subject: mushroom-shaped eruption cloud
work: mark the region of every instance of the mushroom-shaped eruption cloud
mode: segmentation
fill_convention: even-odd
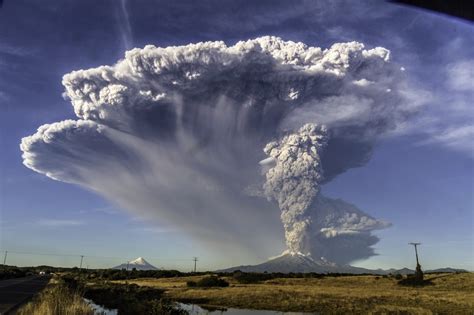
[[[319,194],[320,186],[346,170],[366,163],[379,136],[393,128],[411,112],[402,73],[390,60],[389,51],[383,48],[366,49],[358,42],[338,43],[325,50],[273,37],[262,37],[228,46],[222,42],[208,42],[163,48],[152,46],[127,51],[124,59],[113,65],[71,72],[63,77],[67,97],[71,100],[77,118],[41,126],[36,133],[23,139],[21,145],[25,166],[56,180],[77,184],[92,190],[136,214],[180,228],[198,239],[211,244],[235,244],[247,249],[260,251],[264,244],[281,244],[281,218],[289,251],[346,262],[373,254],[369,247],[378,240],[369,231],[387,226],[345,203],[328,199]],[[338,259],[337,247],[346,248],[350,242],[359,244],[360,251]]]

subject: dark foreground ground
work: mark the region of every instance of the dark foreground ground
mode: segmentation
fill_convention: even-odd
[[[51,277],[49,276],[30,276],[26,277],[4,280],[0,280],[0,314],[6,314],[11,311],[24,302],[30,299],[34,295],[40,291],[46,286],[49,281]]]

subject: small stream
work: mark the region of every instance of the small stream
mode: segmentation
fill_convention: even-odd
[[[118,311],[115,309],[108,309],[96,304],[91,300],[84,298],[85,302],[90,305],[94,311],[95,314],[100,315],[118,315]]]
[[[233,308],[222,308],[210,310],[195,304],[176,303],[176,308],[187,311],[191,315],[303,315],[318,314],[316,313],[290,312],[285,312],[262,310],[239,309]],[[96,304],[91,300],[83,298],[94,310],[95,314],[100,315],[118,315],[118,311],[115,309],[108,309]]]
[[[233,308],[224,308],[216,310],[208,310],[198,305],[192,304],[176,303],[178,309],[186,310],[191,315],[221,315],[219,314],[226,315],[303,315],[318,314],[316,313],[290,312],[285,312],[262,310],[239,309]]]

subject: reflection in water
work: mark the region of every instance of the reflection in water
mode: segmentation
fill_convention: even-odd
[[[106,315],[118,315],[118,311],[115,309],[108,309],[96,304],[91,300],[87,299],[84,298],[85,301],[91,306],[94,311],[95,314]]]
[[[231,308],[210,310],[204,309],[204,308],[194,304],[189,304],[177,303],[178,308],[184,310],[188,311],[190,315],[216,315],[220,314],[227,315],[301,315],[318,314],[316,313],[290,312],[283,312],[263,310],[259,310],[239,309]]]
[[[204,308],[195,304],[176,303],[176,308],[187,311],[191,315],[254,315],[302,315],[319,314],[317,313],[289,312],[285,312],[262,310],[239,309],[233,308],[212,308],[214,309]],[[93,308],[95,314],[102,315],[118,315],[118,311],[115,309],[108,309],[96,304],[91,300],[87,299],[83,299]]]

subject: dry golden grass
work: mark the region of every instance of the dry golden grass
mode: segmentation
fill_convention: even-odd
[[[76,292],[72,292],[67,288],[53,279],[44,290],[30,302],[21,307],[17,312],[18,315],[93,315],[94,313],[90,306],[83,300],[81,295]]]
[[[131,280],[127,282],[145,286],[159,287],[165,289],[168,297],[175,300],[199,303],[212,306],[275,310],[280,311],[300,311],[329,313],[384,314],[474,314],[474,273],[464,273],[460,274],[448,274],[426,275],[425,279],[431,279],[433,285],[421,287],[406,287],[398,285],[396,279],[371,276],[359,276],[327,277],[319,279],[273,279],[260,284],[238,284],[231,278],[226,278],[232,285],[227,288],[186,288],[186,281],[196,281],[203,277],[193,277]]]

